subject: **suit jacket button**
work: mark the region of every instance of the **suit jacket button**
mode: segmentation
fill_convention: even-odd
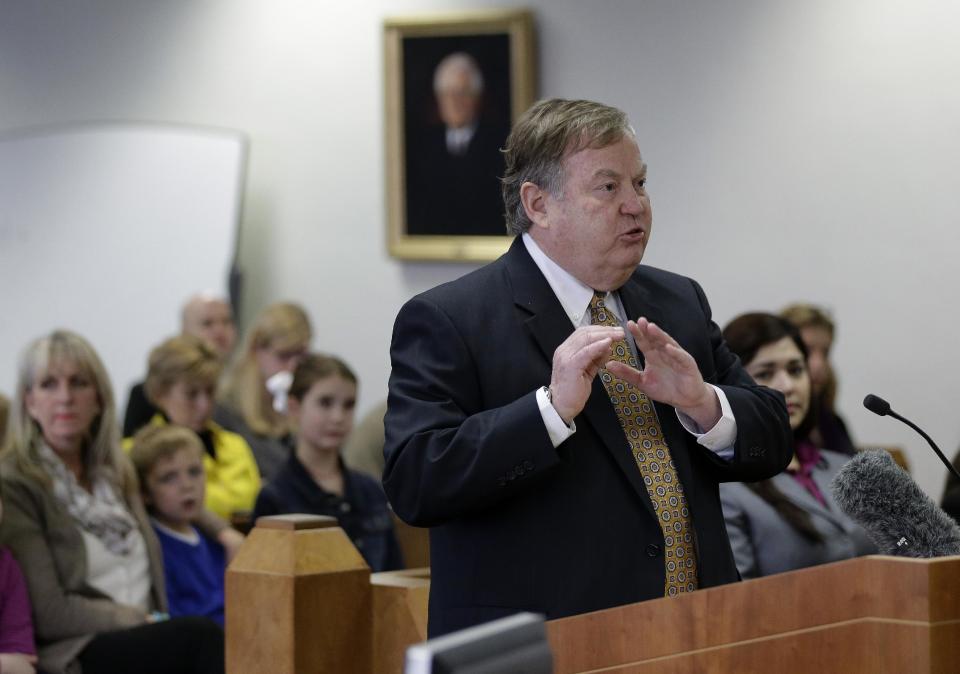
[[[646,552],[647,556],[653,558],[658,556],[660,552],[660,547],[655,544],[648,544],[646,547]]]

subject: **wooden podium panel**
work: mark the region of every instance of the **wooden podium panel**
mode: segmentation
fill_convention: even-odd
[[[372,574],[370,580],[372,589],[374,662],[372,672],[386,674],[393,673],[400,674],[403,670],[406,647],[427,640],[427,613],[430,579],[430,568],[422,568],[403,571],[384,572]]]
[[[782,674],[817,672],[868,673],[938,672],[943,674],[960,672],[960,556],[925,560],[871,556],[704,590],[672,599],[659,599],[548,622],[547,631],[554,653],[556,674],[596,672],[630,674],[697,672],[775,672]]]
[[[302,674],[328,672],[347,674],[369,674],[372,670],[372,603],[369,567],[334,519],[311,516],[287,515],[260,519],[229,566],[226,575],[226,671],[232,674]]]

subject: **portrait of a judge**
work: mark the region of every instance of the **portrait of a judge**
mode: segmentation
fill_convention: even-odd
[[[421,97],[420,105],[412,104],[408,113],[406,155],[407,178],[406,209],[407,233],[415,235],[478,235],[505,236],[505,229],[500,182],[504,168],[501,148],[509,131],[509,95],[507,71],[495,72],[495,58],[486,68],[482,60],[464,49],[443,54],[431,69],[429,94]],[[494,40],[497,36],[474,39]]]

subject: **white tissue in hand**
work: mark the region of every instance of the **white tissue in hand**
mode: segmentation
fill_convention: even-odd
[[[292,383],[293,379],[293,373],[284,370],[281,370],[269,378],[265,383],[267,389],[273,397],[273,407],[275,411],[281,414],[285,414],[287,407],[287,394]]]

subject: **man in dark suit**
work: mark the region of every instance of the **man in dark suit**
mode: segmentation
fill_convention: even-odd
[[[431,588],[428,629],[433,636],[527,609],[556,618],[738,580],[718,497],[719,481],[760,479],[781,472],[791,457],[787,411],[780,394],[754,384],[725,346],[701,288],[690,279],[639,264],[651,231],[650,203],[645,188],[646,171],[631,127],[622,111],[589,101],[550,100],[538,103],[524,114],[508,137],[503,195],[514,242],[505,256],[475,272],[413,298],[400,310],[394,329],[386,431],[384,488],[398,516],[412,524],[431,527]]]

